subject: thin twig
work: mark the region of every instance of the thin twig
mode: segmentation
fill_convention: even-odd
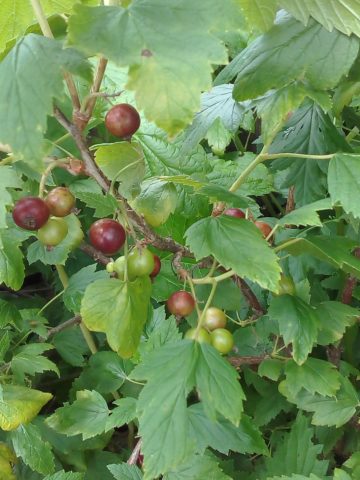
[[[269,358],[266,354],[261,356],[232,356],[227,358],[230,364],[234,366],[235,367],[239,367],[243,365],[259,365],[264,359]]]
[[[137,462],[140,454],[141,452],[142,441],[143,440],[139,439],[132,452],[127,462],[127,464],[132,465],[136,465]]]
[[[103,265],[107,265],[111,260],[111,259],[98,250],[92,246],[88,244],[84,243],[82,243],[79,248],[82,251],[91,257],[97,262]]]
[[[84,111],[86,118],[90,119],[94,108],[96,103],[97,97],[91,94],[98,93],[103,79],[108,61],[106,58],[102,57],[101,56],[98,66],[97,70],[92,87],[91,88],[89,97],[85,101]]]
[[[44,337],[40,337],[39,340],[40,341],[48,340],[51,337],[60,332],[73,326],[81,323],[81,315],[77,315],[60,324],[59,325],[48,330],[46,336]]]

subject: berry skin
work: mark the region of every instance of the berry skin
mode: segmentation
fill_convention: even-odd
[[[172,294],[167,301],[167,305],[168,309],[171,314],[183,317],[187,316],[191,314],[195,307],[195,301],[192,295],[184,290],[180,290]]]
[[[13,210],[12,214],[15,224],[21,228],[32,231],[37,230],[47,223],[50,215],[50,212],[48,207],[45,202],[41,198],[37,197],[32,197],[28,196],[30,197],[25,197],[16,202],[15,206]]]
[[[63,187],[57,187],[46,195],[45,202],[49,208],[51,215],[58,217],[64,217],[70,214],[75,205],[75,198],[72,194],[67,188]]]
[[[65,220],[61,218],[50,218],[46,224],[38,230],[37,235],[39,241],[44,245],[53,247],[58,245],[66,236],[68,232],[68,226]]]
[[[272,229],[272,227],[268,224],[264,222],[260,221],[255,221],[255,225],[262,233],[264,238],[267,238],[270,233],[271,233]]]
[[[154,268],[150,275],[151,278],[155,278],[159,273],[161,269],[161,262],[160,257],[154,254]]]
[[[128,138],[132,136],[138,129],[140,125],[140,118],[139,114],[136,109],[132,106],[124,103],[116,105],[109,110],[106,115],[105,120],[105,125],[108,131],[112,134],[117,137],[124,138]]]
[[[131,279],[140,276],[150,275],[154,268],[155,267],[154,256],[151,251],[146,248],[140,249],[136,247],[129,253],[128,257],[127,262],[129,278]]]
[[[211,332],[211,342],[214,348],[222,354],[226,354],[230,352],[233,348],[234,344],[233,336],[231,332],[223,328],[218,328]]]
[[[185,334],[184,338],[186,339],[195,340],[199,342],[200,343],[206,343],[210,344],[211,342],[211,337],[209,333],[203,328],[200,328],[199,330],[197,339],[195,339],[196,328],[190,328]]]
[[[106,254],[113,254],[117,252],[123,245],[125,241],[126,235],[125,231],[121,224],[114,220],[105,218],[106,219],[101,219],[92,224],[89,230],[89,238],[92,245],[103,253]]]
[[[230,216],[238,218],[246,218],[245,214],[241,209],[235,208],[230,208],[224,211],[224,215]]]
[[[223,311],[216,307],[210,307],[206,310],[205,314],[204,321],[203,325],[207,330],[212,331],[218,328],[223,328],[226,326],[227,320],[225,313]]]
[[[106,271],[111,274],[112,273],[114,273],[114,262],[110,262],[106,264]]]

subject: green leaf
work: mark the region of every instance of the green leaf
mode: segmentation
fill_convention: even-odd
[[[275,138],[269,151],[273,153],[290,152],[295,153],[323,155],[339,151],[348,152],[351,148],[334,124],[329,115],[324,113],[320,107],[312,102],[306,101],[303,106],[293,113],[291,117]],[[295,199],[298,207],[324,198],[327,194],[327,175],[329,160],[323,160],[283,158],[273,161],[272,168],[281,170],[289,169],[287,176],[282,185],[286,187],[295,186]]]
[[[250,28],[265,31],[269,30],[272,26],[274,22],[277,9],[277,0],[239,0]]]
[[[280,360],[270,358],[262,361],[259,366],[258,370],[258,374],[263,377],[266,377],[274,381],[277,381],[282,373],[284,367],[284,363]]]
[[[359,44],[355,37],[347,37],[337,31],[329,32],[316,22],[311,20],[306,27],[296,20],[285,16],[266,33],[259,37],[240,53],[234,60],[238,74],[235,84],[233,94],[234,98],[239,101],[257,97],[265,93],[272,88],[282,87],[295,80],[307,80],[314,89],[325,90],[332,88],[338,83],[343,75],[347,74],[358,54]],[[302,56],[297,55],[301,50]]]
[[[218,1],[208,0],[206,6],[195,4],[190,0],[182,0],[176,4],[170,4],[165,0],[156,0],[151,9],[146,1],[139,0],[132,3],[125,9],[117,7],[99,7],[95,8],[75,7],[76,14],[69,18],[69,40],[81,48],[88,54],[100,53],[122,66],[130,66],[127,88],[135,91],[137,105],[144,111],[147,118],[172,135],[180,131],[191,122],[193,114],[198,111],[200,92],[210,89],[212,65],[225,64],[227,60],[226,50],[220,39],[209,32],[219,25],[223,28],[238,29],[239,9],[229,0],[224,1],[219,9]],[[172,54],[176,50],[176,58]],[[142,26],[140,31],[138,25]]]
[[[316,310],[299,298],[289,295],[281,295],[283,296],[273,297],[271,301],[268,313],[271,319],[277,322],[279,326],[280,333],[284,340],[285,345],[292,344],[292,354],[295,361],[298,365],[302,365],[306,360],[313,347],[314,343],[316,342],[319,325],[319,320],[316,313]]]
[[[209,129],[206,135],[206,140],[207,138],[208,143],[215,155],[223,155],[227,146],[229,145],[232,139],[232,135],[225,127],[221,119],[217,118],[213,123]]]
[[[197,448],[197,453],[202,454],[208,446],[228,456],[229,451],[244,453],[255,453],[267,455],[268,450],[259,430],[254,424],[250,417],[244,414],[241,417],[240,423],[237,427],[220,415],[215,422],[210,420],[205,413],[202,403],[198,403],[189,407],[188,411],[190,426],[190,437],[196,440]]]
[[[285,475],[298,474],[308,476],[312,473],[318,475],[322,478],[326,474],[328,466],[328,461],[322,460],[318,460],[318,456],[322,453],[323,445],[314,445],[311,439],[314,435],[314,429],[309,426],[309,421],[303,414],[298,414],[296,421],[293,425],[290,433],[286,434],[278,447],[272,457],[265,461],[267,476],[284,474]]]
[[[88,389],[95,390],[99,393],[106,394],[116,391],[122,386],[126,378],[124,361],[119,357],[117,353],[108,351],[100,351],[91,356],[87,367],[82,372],[80,376],[74,381],[73,388],[80,390]]]
[[[84,474],[82,473],[77,473],[60,471],[53,475],[49,475],[44,478],[44,480],[84,480]]]
[[[354,476],[358,476],[360,473],[360,452],[358,451],[356,452],[354,452],[351,456],[344,464],[345,467],[350,469],[352,472]]]
[[[293,361],[286,362],[285,369],[286,380],[285,380],[287,392],[288,390],[293,397],[303,388],[312,394],[317,393],[324,396],[334,396],[340,387],[340,374],[333,364],[326,361],[314,358],[308,358],[306,362],[302,365],[298,365]]]
[[[280,275],[280,268],[278,264],[278,259],[258,229],[248,220],[224,216],[204,218],[192,225],[186,232],[186,241],[198,261],[199,260],[212,254],[220,264],[227,268],[232,268],[241,277],[246,277],[263,287],[277,292]]]
[[[299,475],[297,474],[292,474],[294,475],[286,476],[282,475],[281,477],[279,476],[271,477],[270,479],[268,476],[267,480],[321,480],[321,478],[315,475],[311,474],[310,475],[310,476]]]
[[[328,210],[332,209],[332,203],[330,199],[326,198],[301,207],[294,210],[289,213],[283,217],[279,220],[278,224],[283,226],[287,225],[304,226],[322,226],[322,221],[321,223],[320,217],[317,212],[319,211]]]
[[[51,344],[37,343],[33,343],[20,347],[17,351],[16,355],[14,355],[11,361],[11,369],[18,382],[23,382],[26,375],[32,376],[38,373],[42,373],[45,371],[54,371],[60,378],[60,373],[58,368],[55,363],[42,355],[46,351],[53,349],[54,348]]]
[[[347,213],[351,213],[356,217],[360,217],[360,155],[337,154],[330,161],[328,176],[329,191],[333,203],[340,202],[342,206]]]
[[[11,340],[11,335],[9,331],[7,330],[0,331],[0,361],[3,361],[6,354],[10,346]]]
[[[0,228],[6,228],[6,213],[7,211],[6,206],[9,206],[13,204],[12,198],[8,190],[10,188],[20,188],[22,184],[21,179],[18,175],[14,168],[11,166],[3,165],[5,166],[1,166],[0,174]]]
[[[357,278],[360,278],[360,260],[350,253],[354,248],[358,246],[357,242],[341,236],[312,236],[310,235],[306,238],[299,238],[293,239],[283,245],[285,250],[295,256],[307,253],[313,255],[314,257],[326,262],[335,267],[341,269]]]
[[[337,467],[334,471],[334,480],[352,480],[353,477],[352,477],[347,473],[343,470],[337,469]]]
[[[68,285],[62,297],[66,308],[74,313],[78,313],[80,311],[81,303],[83,296],[87,286],[92,283],[100,279],[110,278],[106,271],[102,270],[96,271],[97,264],[93,264],[88,266],[81,269],[75,274],[70,277]]]
[[[114,428],[117,428],[129,423],[135,419],[137,415],[136,413],[137,403],[136,399],[130,397],[126,398],[121,398],[113,403],[118,406],[112,410],[109,418],[107,419],[106,424],[105,431],[108,431]]]
[[[29,423],[39,412],[46,403],[51,400],[52,396],[51,394],[17,385],[2,385],[2,398],[0,398],[0,428],[6,431],[14,430],[21,424]]]
[[[201,456],[195,455],[183,464],[168,472],[163,478],[165,480],[207,480],[211,479],[222,480],[231,480],[229,476],[224,473],[219,467],[217,459],[206,455]]]
[[[77,326],[70,328],[56,334],[53,339],[53,343],[56,349],[64,361],[75,367],[80,367],[84,365],[84,356],[89,353],[89,349],[79,328]]]
[[[206,195],[213,204],[216,201],[223,201],[235,207],[243,208],[247,208],[253,205],[251,200],[244,196],[236,193],[231,192],[227,189],[219,185],[207,184],[202,187],[195,192],[198,194]]]
[[[40,261],[45,264],[50,265],[60,264],[64,265],[72,250],[73,250],[79,246],[83,239],[84,235],[80,221],[75,214],[71,214],[63,218],[68,223],[68,231],[67,235],[61,243],[49,250],[48,248],[38,241],[31,244],[28,249],[27,256],[29,264],[35,263],[36,261]]]
[[[142,480],[143,476],[141,470],[135,465],[129,465],[125,463],[123,463],[119,465],[108,465],[108,468],[116,480]]]
[[[44,475],[53,473],[55,469],[54,458],[50,444],[42,439],[40,430],[36,425],[31,424],[27,425],[20,425],[17,429],[12,431],[10,436],[12,441],[13,447],[17,457],[21,457],[22,461],[31,468],[31,469]]]
[[[2,87],[0,98],[0,142],[10,145],[15,155],[25,159],[35,168],[42,169],[42,147],[43,137],[47,124],[47,117],[52,111],[54,97],[60,97],[63,91],[62,68],[74,71],[74,50],[63,50],[60,42],[33,34],[29,34],[18,41],[16,45],[0,64],[0,83]]]
[[[138,404],[139,434],[143,440],[142,450],[144,457],[145,478],[155,478],[182,463],[194,444],[188,439],[189,428],[186,399],[187,395],[195,384],[194,371],[198,352],[192,341],[182,341],[172,344],[167,344],[147,355],[144,362],[136,367],[130,375],[136,380],[148,380],[139,396]],[[157,447],[161,445],[161,450]]]
[[[99,331],[105,333],[110,347],[120,355],[125,358],[129,358],[135,353],[139,343],[141,334],[147,318],[148,306],[151,290],[151,283],[149,277],[139,277],[133,282],[125,282],[115,279],[109,279],[99,280],[89,285],[86,290],[83,299],[81,309],[81,316],[86,326],[92,331]]]
[[[301,409],[313,413],[312,423],[315,425],[340,427],[350,420],[350,418],[354,415],[359,404],[359,399],[356,391],[348,379],[344,377],[340,377],[341,387],[337,392],[335,397],[331,397],[321,396],[317,394],[313,395],[303,389],[294,396],[288,391],[284,382],[280,383],[279,388],[280,392],[291,402],[296,404]]]
[[[0,283],[5,283],[5,285],[14,290],[19,290],[23,283],[25,276],[25,268],[23,259],[23,255],[19,246],[19,241],[15,239],[10,230],[0,230]]]
[[[359,25],[360,15],[360,8],[357,0],[337,0],[330,2],[323,0],[279,0],[279,4],[296,18],[305,24],[309,22],[310,17],[314,18],[318,22],[324,26],[327,30],[332,31],[334,28],[348,35],[354,33],[360,37],[360,29]]]
[[[9,324],[13,324],[21,319],[21,316],[16,306],[13,304],[5,300],[1,299],[0,300],[0,328],[2,328]]]
[[[321,303],[317,308],[317,315],[320,321],[320,330],[317,343],[321,345],[327,345],[331,343],[334,343],[342,338],[346,328],[354,324],[359,316],[359,310],[339,302],[331,301]]]
[[[143,179],[145,172],[144,154],[141,145],[135,141],[130,142],[121,142],[98,146],[96,147],[95,158],[97,164],[109,180],[120,182],[119,192],[127,198],[132,198],[139,190],[140,184]]]
[[[16,456],[13,451],[9,446],[2,442],[0,442],[0,480],[17,480],[14,474],[13,470],[12,465],[16,463]]]
[[[239,425],[240,420],[243,409],[242,401],[246,398],[238,380],[238,375],[236,371],[213,347],[203,343],[194,342],[195,346],[199,346],[198,358],[196,366],[196,386],[204,408],[205,413],[213,420],[216,418],[216,413],[219,413],[234,424]]]
[[[161,346],[167,343],[179,341],[182,337],[182,336],[178,329],[175,317],[172,316],[162,322],[159,327],[154,329],[150,334],[148,340],[139,346],[139,351],[142,357],[149,352],[157,349]]]
[[[76,197],[84,203],[85,203],[87,207],[95,209],[94,216],[97,218],[102,218],[112,216],[117,209],[118,205],[116,199],[112,196],[108,194],[103,195],[103,194],[91,192],[85,192],[81,191],[76,193]]]
[[[71,405],[67,404],[63,407],[59,408],[50,416],[46,420],[46,424],[58,432],[70,436],[82,434],[83,441],[105,432],[105,424],[109,415],[109,410],[106,401],[100,394],[95,391],[84,390],[84,391],[77,392],[76,399]]]

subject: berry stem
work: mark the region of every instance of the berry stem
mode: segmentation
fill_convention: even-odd
[[[202,327],[205,317],[206,311],[210,306],[211,304],[216,291],[217,286],[217,282],[213,281],[210,293],[204,308],[202,312],[198,321],[198,322],[194,336],[194,339],[197,341],[200,330]]]
[[[39,185],[39,198],[43,198],[45,189],[46,179],[53,169],[64,164],[69,163],[69,158],[64,158],[66,159],[61,159],[51,162],[46,169],[42,175],[41,178]]]

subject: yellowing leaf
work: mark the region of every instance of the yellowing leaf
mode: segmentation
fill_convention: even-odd
[[[0,441],[0,480],[16,480],[15,476],[12,469],[12,464],[16,463],[17,459],[13,451],[4,443]]]

